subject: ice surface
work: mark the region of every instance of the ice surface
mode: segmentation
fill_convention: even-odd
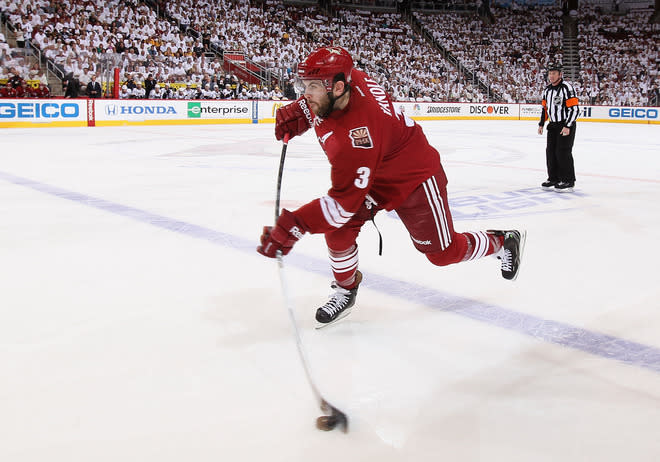
[[[660,125],[579,123],[574,152],[578,182],[574,194],[560,194],[538,188],[545,177],[545,138],[537,135],[535,122],[445,121],[422,123],[429,140],[439,149],[449,180],[449,195],[457,231],[523,227],[529,235],[521,275],[514,284],[501,278],[495,258],[438,269],[416,252],[396,215],[381,213],[375,218],[384,238],[384,256],[377,256],[377,231],[368,223],[359,238],[363,282],[355,311],[337,326],[315,331],[313,313],[331,290],[323,237],[307,235],[284,260],[290,288],[314,375],[323,394],[351,418],[350,434],[318,432],[314,425],[318,412],[299,363],[274,262],[254,252],[262,225],[271,224],[280,151],[270,125],[32,129],[3,129],[0,167],[0,461],[330,461],[660,461],[660,295],[657,266],[660,256]],[[310,132],[290,142],[284,175],[282,205],[292,209],[328,191],[328,162]]]

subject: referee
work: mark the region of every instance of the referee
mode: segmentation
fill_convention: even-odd
[[[548,119],[547,134],[546,159],[548,178],[541,186],[545,189],[553,188],[558,192],[567,192],[572,191],[575,183],[575,175],[572,151],[575,137],[576,123],[579,111],[578,100],[573,86],[562,79],[562,69],[560,64],[550,64],[548,68],[548,79],[550,83],[544,90],[542,101],[543,108],[539,124],[538,133],[542,135],[544,123]]]

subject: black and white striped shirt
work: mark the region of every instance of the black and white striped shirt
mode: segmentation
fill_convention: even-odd
[[[542,101],[543,108],[539,125],[542,126],[546,120],[557,123],[561,123],[565,126],[570,128],[575,122],[579,114],[578,100],[573,86],[562,79],[557,86],[549,85],[544,89]]]

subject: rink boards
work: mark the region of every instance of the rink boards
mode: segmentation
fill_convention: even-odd
[[[289,101],[195,100],[126,100],[104,99],[1,99],[0,104],[0,127],[120,126],[141,125],[249,124],[274,123],[276,110]],[[395,102],[394,106],[397,113],[405,115],[415,120],[524,120],[539,121],[542,108],[539,104]],[[660,107],[580,106],[579,121],[648,124],[660,124]]]

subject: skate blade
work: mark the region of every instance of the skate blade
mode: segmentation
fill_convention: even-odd
[[[317,324],[315,328],[317,330],[319,330],[329,326],[334,325],[340,321],[348,316],[351,312],[353,308],[353,307],[346,309],[342,314],[332,321],[327,323],[321,323],[317,321]]]
[[[527,232],[526,231],[522,231],[520,237],[519,251],[519,255],[518,270],[514,276],[511,280],[511,281],[515,281],[519,275],[522,264],[524,254],[524,250],[526,241],[526,236]]]

